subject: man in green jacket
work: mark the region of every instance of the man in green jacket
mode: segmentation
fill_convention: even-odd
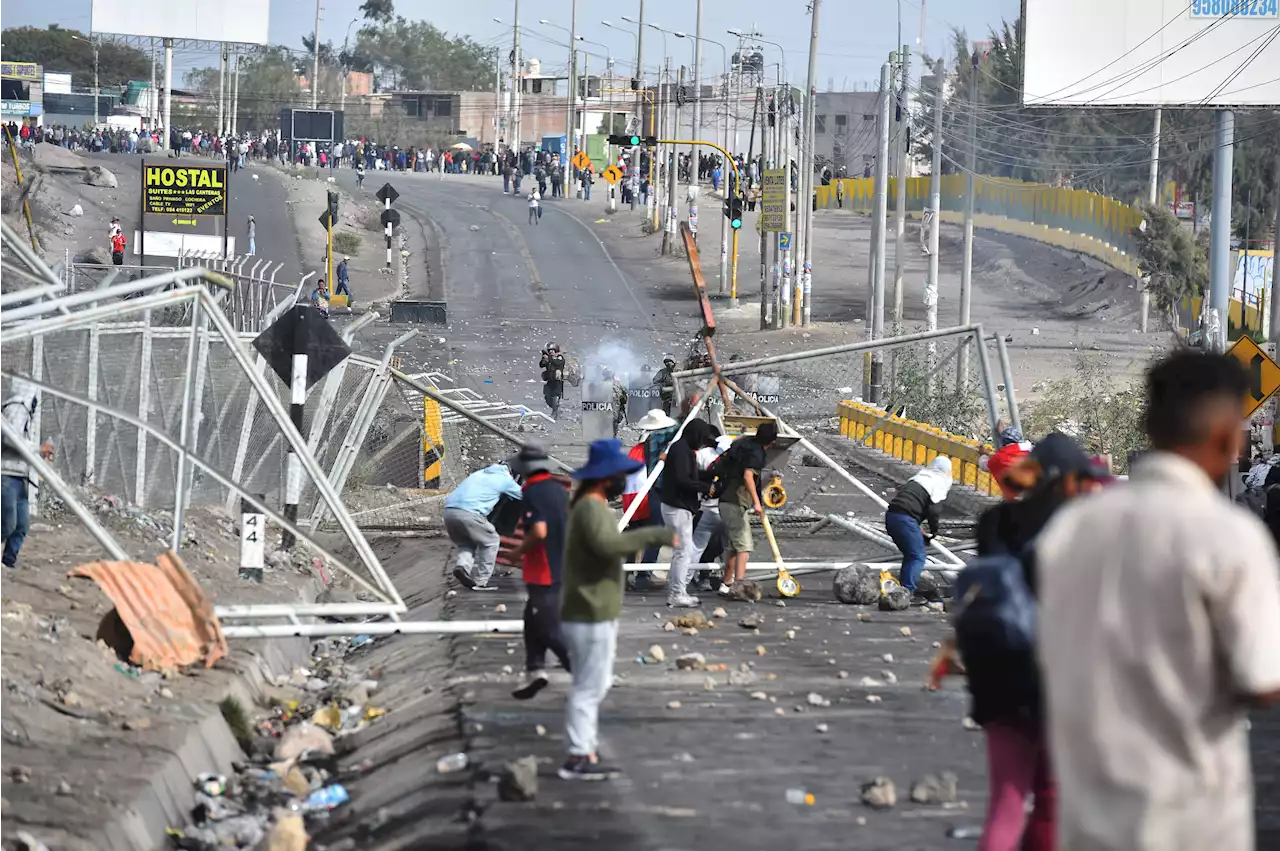
[[[570,474],[579,483],[571,503],[566,536],[563,573],[562,634],[571,660],[573,683],[566,709],[566,731],[570,754],[558,774],[565,780],[609,780],[622,772],[601,762],[598,756],[598,710],[612,683],[614,658],[624,589],[624,557],[647,547],[676,543],[672,531],[664,527],[649,527],[623,532],[618,531],[618,518],[608,502],[622,495],[627,477],[644,465],[624,454],[617,439],[602,439],[591,442],[587,464]]]

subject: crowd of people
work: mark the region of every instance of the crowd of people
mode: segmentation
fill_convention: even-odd
[[[1280,701],[1280,561],[1274,540],[1255,512],[1224,497],[1222,485],[1238,466],[1241,445],[1240,408],[1249,380],[1234,359],[1184,350],[1164,358],[1148,371],[1145,429],[1150,445],[1123,482],[1067,435],[1053,432],[1033,442],[1006,426],[987,464],[1004,497],[977,519],[977,557],[958,576],[951,622],[954,636],[943,646],[933,685],[948,671],[964,675],[972,700],[971,717],[984,729],[990,798],[979,851],[1086,849],[1155,851],[1253,848],[1253,785],[1248,757],[1247,712]],[[681,424],[659,409],[638,422],[642,438],[628,451],[615,438],[593,441],[570,498],[545,450],[531,443],[507,461],[474,473],[447,499],[446,528],[458,551],[453,573],[468,588],[491,590],[499,537],[487,517],[501,497],[520,501],[525,536],[517,551],[529,597],[525,612],[526,678],[514,695],[527,700],[547,688],[546,657],[553,656],[573,677],[565,717],[568,753],[559,775],[569,779],[609,779],[622,773],[598,754],[599,708],[609,690],[625,589],[623,561],[670,546],[666,601],[673,610],[694,606],[695,564],[720,562],[719,592],[730,597],[752,549],[750,516],[760,514],[759,475],[778,433],[772,421],[733,441],[699,418]],[[884,525],[904,555],[898,583],[912,590],[955,476],[949,459],[939,456],[895,492]],[[638,483],[661,466],[657,480],[637,507]],[[632,515],[627,531],[619,531],[616,501]]]

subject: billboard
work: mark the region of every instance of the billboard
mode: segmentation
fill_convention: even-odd
[[[1277,0],[1130,0],[1121,4],[1110,0],[1023,0],[1024,40],[1023,104],[1027,106],[1273,106],[1280,103],[1280,81],[1274,69],[1280,68],[1280,12]]]
[[[91,32],[145,37],[195,39],[205,41],[268,45],[269,0],[179,0],[175,2],[155,4],[138,3],[133,0],[91,0]]]
[[[144,160],[142,164],[141,227],[140,253],[150,256],[177,256],[180,252],[213,251],[222,254],[225,248],[228,201],[227,166],[225,162],[193,162],[179,159],[160,161]]]
[[[320,141],[331,142],[343,139],[343,112],[330,110],[310,110],[285,108],[280,111],[281,134],[283,138],[293,141]]]

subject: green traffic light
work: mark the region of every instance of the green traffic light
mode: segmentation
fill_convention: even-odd
[[[640,137],[636,136],[631,137],[631,146],[638,146],[641,141]]]
[[[736,230],[741,228],[742,224],[741,219],[737,218],[733,218],[730,223],[731,227]]]

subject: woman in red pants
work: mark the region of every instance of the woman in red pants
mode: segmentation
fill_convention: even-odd
[[[1056,794],[1042,716],[1041,679],[1033,648],[1001,648],[981,621],[991,615],[975,605],[971,613],[963,607],[956,616],[956,640],[973,699],[972,718],[984,728],[987,745],[990,800],[979,851],[1051,851],[1055,848]],[[1070,437],[1055,433],[1045,437],[1018,465],[1015,477],[1026,489],[1019,498],[1001,503],[985,512],[978,521],[977,538],[979,557],[1011,557],[1019,561],[1027,589],[1035,596],[1034,540],[1060,507],[1069,500],[1100,487],[1107,474]],[[1034,805],[1028,817],[1026,803],[1031,797]]]

